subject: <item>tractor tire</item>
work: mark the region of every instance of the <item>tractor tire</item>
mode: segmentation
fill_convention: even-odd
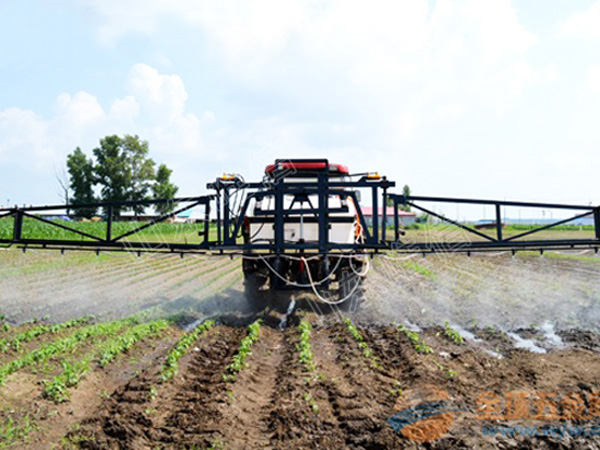
[[[269,277],[258,265],[256,261],[244,260],[243,264],[244,282],[244,292],[247,303],[254,310],[261,310],[268,306],[270,297],[270,290],[267,285]]]

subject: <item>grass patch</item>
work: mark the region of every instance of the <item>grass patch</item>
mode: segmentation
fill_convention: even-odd
[[[401,264],[403,268],[410,270],[421,275],[430,279],[434,279],[434,274],[431,270],[424,266],[416,262],[407,260],[402,262]]]

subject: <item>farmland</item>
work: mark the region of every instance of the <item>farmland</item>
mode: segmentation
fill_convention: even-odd
[[[0,448],[421,448],[567,448],[600,444],[599,436],[514,436],[508,431],[515,425],[591,427],[598,420],[600,400],[600,259],[592,254],[501,255],[404,257],[387,255],[374,259],[359,311],[322,314],[318,305],[298,297],[300,306],[286,318],[287,296],[265,309],[248,305],[244,297],[239,259],[157,255],[144,256],[74,253],[20,252],[13,249],[0,252],[0,439]],[[526,394],[534,406],[540,393],[555,393],[560,404],[555,415],[520,416],[509,406]],[[404,416],[425,401],[450,406],[430,419],[413,423]],[[502,407],[495,416],[484,408],[492,398]],[[506,432],[488,433],[490,426],[502,426]]]

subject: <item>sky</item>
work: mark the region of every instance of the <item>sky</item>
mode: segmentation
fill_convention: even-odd
[[[129,0],[0,0],[0,205],[60,203],[57,175],[64,173],[66,155],[79,146],[90,155],[101,137],[112,134],[136,134],[149,142],[152,159],[170,166],[181,196],[206,193],[205,184],[225,172],[240,173],[248,180],[260,181],[265,166],[276,158],[321,157],[349,165],[352,172],[377,171],[401,185],[408,184],[415,195],[467,197],[600,205],[598,174],[600,161],[600,0],[455,0],[254,0]]]

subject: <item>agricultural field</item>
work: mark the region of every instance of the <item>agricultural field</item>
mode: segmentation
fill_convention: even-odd
[[[59,253],[11,250],[0,252],[0,448],[125,449],[352,448],[594,448],[600,444],[597,428],[600,415],[600,258],[592,254],[500,255],[407,257],[387,254],[374,258],[355,311],[327,310],[304,294],[294,297],[296,307],[289,309],[290,294],[281,296],[268,305],[250,304],[244,296],[240,259],[153,255]]]

